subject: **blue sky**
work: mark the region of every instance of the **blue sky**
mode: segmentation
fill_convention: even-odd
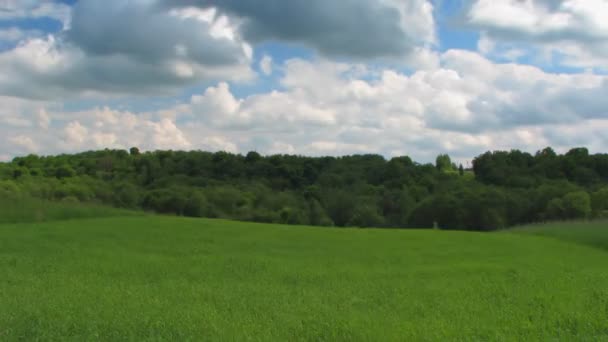
[[[487,150],[516,148],[532,152],[550,145],[561,151],[577,145],[586,145],[593,151],[606,151],[608,142],[603,133],[608,124],[604,92],[608,89],[608,0],[435,0],[347,0],[339,2],[311,0],[245,2],[241,1],[147,0],[70,1],[8,0],[0,3],[0,97],[5,105],[0,111],[0,160],[29,153],[47,154],[103,148],[182,149],[224,150],[241,154],[254,149],[264,153],[294,153],[310,155],[335,155],[357,153],[378,153],[386,156],[409,155],[420,161],[431,161],[439,153],[448,153],[463,162]]]

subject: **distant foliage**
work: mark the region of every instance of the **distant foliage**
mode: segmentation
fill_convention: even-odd
[[[141,152],[134,146],[129,151],[119,150],[90,151],[78,154],[42,157],[34,155],[15,158],[11,163],[0,163],[0,196],[23,195],[70,204],[76,202],[96,203],[131,209],[142,209],[158,213],[196,217],[224,218],[260,222],[330,226],[417,228],[467,229],[487,231],[537,221],[606,217],[608,210],[608,154],[591,155],[586,148],[576,148],[561,156],[550,148],[543,149],[534,155],[516,150],[487,152],[474,159],[472,171],[456,165],[447,154],[438,155],[435,164],[419,164],[404,156],[388,160],[378,155],[358,155],[339,157],[309,157],[285,155],[263,156],[254,151],[243,155],[224,152],[180,151]]]

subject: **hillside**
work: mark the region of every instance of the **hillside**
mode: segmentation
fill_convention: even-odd
[[[542,221],[580,219],[606,217],[608,210],[608,154],[590,154],[586,148],[575,148],[560,156],[548,147],[533,155],[516,150],[488,152],[474,159],[471,171],[453,163],[448,155],[438,155],[435,164],[420,164],[405,156],[388,159],[379,155],[358,155],[338,157],[313,157],[282,155],[263,156],[253,151],[243,155],[223,152],[181,151],[159,151],[142,153],[135,147],[129,151],[119,150],[93,151],[70,155],[17,157],[11,163],[0,163],[0,195],[29,196],[55,201],[82,202],[182,216],[233,219],[237,220],[298,225],[403,228],[432,228],[485,231]]]
[[[579,243],[518,232],[491,233],[453,232],[434,230],[372,230],[299,227],[171,217],[142,216],[138,217],[116,217],[35,223],[0,224],[0,340],[49,340],[62,339],[85,340],[345,340],[600,340],[608,338],[608,252]],[[603,229],[594,236],[608,236],[608,230]]]
[[[567,242],[580,244],[598,248],[608,251],[608,221],[590,221],[592,222],[582,221],[578,222],[559,222],[519,227],[509,231],[511,233],[526,234],[554,238]]]
[[[114,208],[97,204],[83,203],[76,201],[65,200],[61,201],[49,201],[28,196],[19,196],[3,194],[0,190],[0,223],[16,223],[39,222],[90,218],[113,217],[120,217],[142,215],[144,213],[129,210]]]

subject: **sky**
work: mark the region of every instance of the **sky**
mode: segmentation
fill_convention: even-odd
[[[549,145],[562,153],[573,147],[586,146],[593,152],[608,152],[608,31],[608,0],[103,0],[44,1],[40,0],[0,0],[0,161],[31,153],[43,155],[109,148],[152,150],[161,149],[223,151],[243,153],[254,150],[264,154],[338,155],[374,153],[389,157],[407,155],[420,162],[432,162],[438,154],[448,153],[456,161],[467,162],[484,151],[519,149],[533,153]]]

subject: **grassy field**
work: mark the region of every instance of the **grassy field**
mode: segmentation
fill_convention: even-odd
[[[546,237],[550,237],[559,239],[563,241],[578,243],[606,250],[608,251],[608,221],[597,221],[595,222],[575,222],[553,223],[520,227],[507,231],[512,233],[529,234]]]
[[[543,227],[499,233],[336,229],[278,226],[210,220],[142,216],[120,217],[0,225],[0,340],[255,340],[374,341],[385,340],[430,341],[447,340],[569,340],[596,341],[608,340],[608,251],[585,244],[608,236],[608,229],[582,227],[573,238],[568,227]]]
[[[0,192],[0,224],[7,223],[40,222],[62,220],[91,218],[119,216],[127,216],[142,215],[141,213],[99,205],[82,203],[66,202],[52,202],[30,197],[20,196],[8,196]]]

